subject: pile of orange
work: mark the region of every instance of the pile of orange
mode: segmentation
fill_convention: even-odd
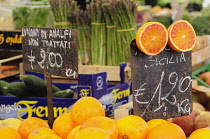
[[[170,25],[168,29],[162,24],[158,22],[149,22],[143,25],[139,28],[137,33],[136,36],[136,44],[140,51],[150,56],[154,56],[158,54],[162,51],[163,51],[167,44],[168,44],[171,49],[180,52],[185,52],[190,51],[194,48],[196,41],[196,34],[194,29],[192,25],[188,22],[184,20],[178,20]]]
[[[0,129],[0,139],[186,139],[186,136],[183,130],[177,125],[168,121],[161,119],[153,119],[147,122],[139,116],[131,115],[125,116],[117,120],[111,119],[105,116],[105,111],[101,103],[96,99],[92,97],[83,97],[76,102],[70,110],[70,112],[61,115],[55,119],[52,129],[49,126],[46,121],[39,118],[33,117],[25,119],[20,125],[17,131],[14,128],[6,127]],[[205,139],[210,139],[210,129],[206,128],[195,130],[189,137],[189,139],[196,139],[200,138]]]

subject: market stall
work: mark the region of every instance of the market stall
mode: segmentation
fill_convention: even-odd
[[[155,139],[175,138],[186,139],[204,138],[209,137],[210,118],[209,88],[210,82],[210,61],[210,53],[209,7],[207,3],[194,0],[151,1],[145,0],[93,0],[89,1],[65,0],[17,1],[0,1],[0,138],[27,139],[43,138],[74,139],[96,138],[101,139]]]

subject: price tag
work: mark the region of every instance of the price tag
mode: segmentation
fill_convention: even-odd
[[[191,59],[191,51],[183,53],[174,51],[168,48],[167,48],[156,56],[148,56],[138,50],[134,39],[131,43],[131,60],[132,80],[133,102],[133,110],[134,114],[140,116],[146,120],[146,121],[157,118],[166,119],[174,117],[182,116],[191,114],[192,108],[192,103],[191,94],[192,92],[191,75],[192,64]]]
[[[73,29],[69,29],[47,28],[24,27],[23,27],[22,29],[23,43],[23,61],[24,69],[25,71],[29,71],[41,73],[49,73],[53,75],[61,76],[66,77],[76,78],[78,73],[78,59],[77,36],[77,30]]]

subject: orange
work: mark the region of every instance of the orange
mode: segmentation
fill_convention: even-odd
[[[40,137],[36,139],[62,139],[62,138],[55,134],[47,134],[39,136]]]
[[[210,139],[210,128],[202,128],[198,129],[192,132],[188,139]]]
[[[116,124],[113,120],[107,117],[103,116],[96,116],[88,119],[82,124],[80,129],[83,129],[89,127],[95,127],[103,129],[110,137],[112,139],[117,139],[118,135],[118,132]]]
[[[80,125],[85,121],[90,118],[96,116],[105,116],[105,111],[103,106],[100,102],[100,101],[95,98],[91,97],[83,97],[81,98],[75,102],[71,109],[70,108],[70,113],[74,126],[74,127],[78,125]]]
[[[75,134],[80,130],[81,125],[79,125],[77,126],[71,130],[67,137],[67,139],[74,139]]]
[[[140,27],[137,32],[136,37],[136,43],[139,50],[147,55],[152,56],[159,54],[162,50],[163,51],[167,44],[168,40],[168,33],[166,27],[162,24],[158,22],[148,22]]]
[[[53,130],[56,134],[64,139],[66,139],[70,131],[74,128],[72,122],[71,117],[69,113],[64,113],[66,114],[63,114],[57,117],[54,122],[53,125],[52,130],[53,128]]]
[[[82,129],[77,132],[74,137],[74,139],[111,139],[107,133],[106,135],[106,133],[103,129],[95,127],[88,127],[83,129]]]
[[[173,123],[169,122],[165,122],[163,123],[162,123],[154,127],[150,130],[148,135],[147,138],[148,139],[186,139],[186,137],[184,131],[177,125]]]
[[[172,49],[179,52],[184,52],[191,51],[194,47],[196,43],[196,34],[194,29],[192,25],[188,22],[184,20],[178,20],[169,26],[168,31],[168,43],[171,49]]]
[[[19,132],[14,129],[10,127],[4,127],[6,128],[1,128],[0,131],[0,139],[21,139],[21,137],[19,133],[17,133]]]
[[[53,130],[47,127],[40,127],[38,128],[37,128],[30,133],[28,137],[28,139],[39,139],[40,136],[47,134],[55,134]]]
[[[124,116],[117,120],[116,123],[118,131],[118,139],[146,139],[146,138],[148,134],[148,126],[145,120],[142,118],[138,116],[132,115],[127,115],[129,116]]]
[[[166,120],[162,119],[152,119],[147,122],[147,123],[149,127],[149,131],[154,127],[157,125],[162,124],[160,123],[168,122]]]
[[[49,128],[49,126],[47,122],[46,122],[42,119],[35,117],[32,117],[28,118],[23,121],[22,122],[19,127],[18,130],[19,134],[21,135],[22,139],[27,139],[30,133],[37,128],[41,127],[45,127]]]

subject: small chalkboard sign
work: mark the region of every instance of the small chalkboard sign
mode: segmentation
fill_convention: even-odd
[[[172,50],[167,46],[164,51],[155,56],[149,56],[143,53],[137,48],[135,40],[132,40],[130,48],[131,62],[132,80],[133,102],[133,110],[134,114],[142,117],[147,121],[157,118],[166,119],[174,117],[182,116],[191,114],[192,109],[192,102],[191,95],[192,91],[191,80],[191,51],[182,53]]]
[[[22,28],[23,44],[22,43],[23,49],[22,48],[23,53],[23,66],[25,71],[29,71],[41,73],[50,73],[50,74],[59,76],[76,78],[78,75],[77,76],[78,70],[78,61],[77,34],[77,30],[73,29],[69,29],[47,28],[25,27]]]
[[[50,127],[52,127],[54,119],[53,106],[52,87],[52,83],[51,74],[54,75],[72,78],[78,77],[78,58],[77,35],[77,30],[73,29],[46,28],[28,27],[22,27],[22,34],[23,40],[22,44],[23,62],[23,70],[28,71],[34,72],[43,73],[47,82],[47,91],[48,113],[48,122]]]

